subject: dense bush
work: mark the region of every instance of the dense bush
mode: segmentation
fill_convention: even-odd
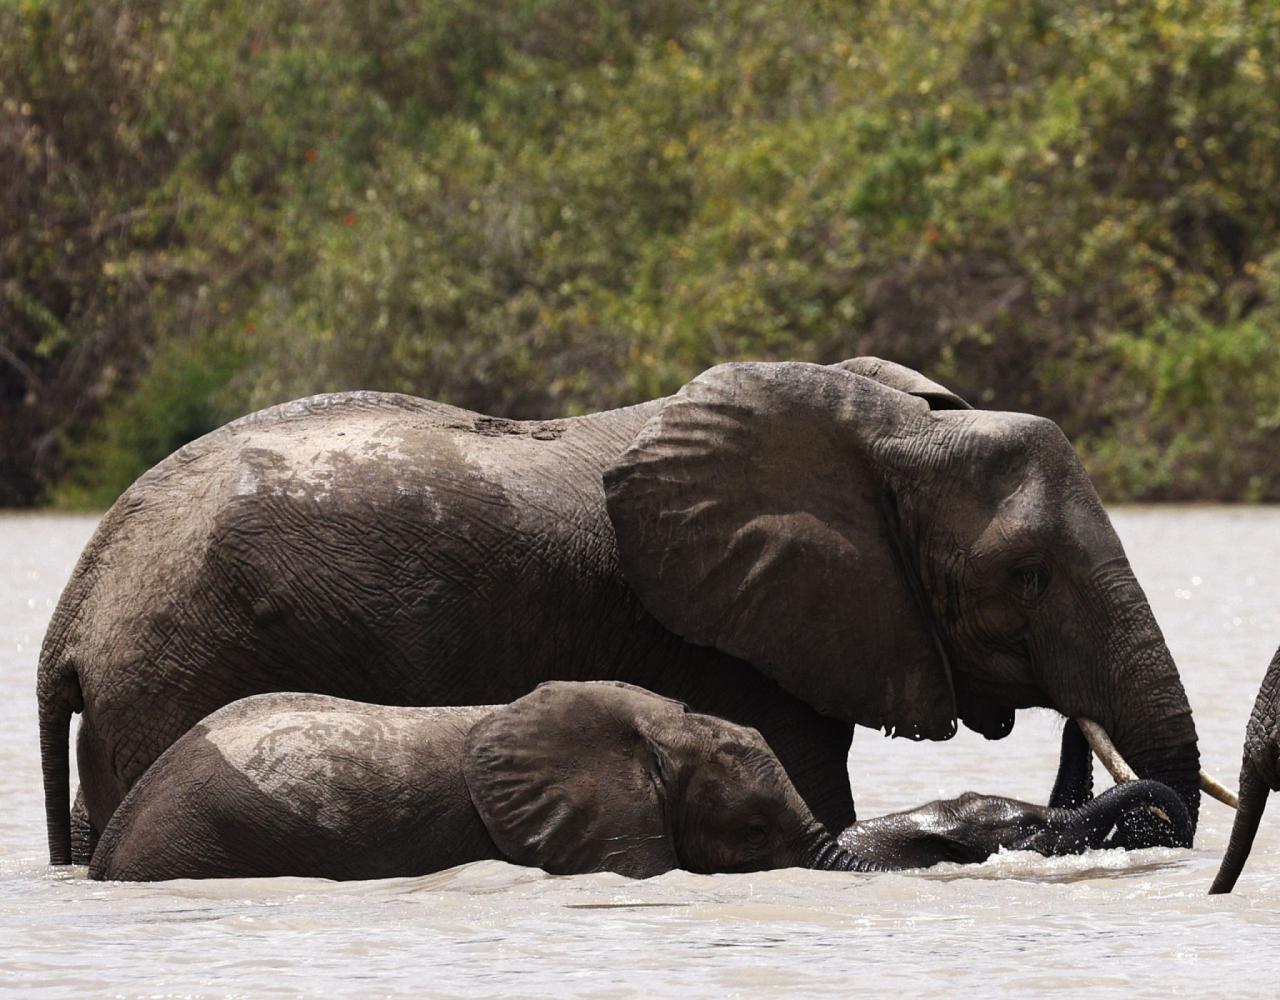
[[[146,464],[239,411],[315,391],[358,386],[414,392],[509,416],[579,412],[668,392],[702,367],[732,357],[833,360],[870,352],[920,367],[982,405],[1034,410],[1056,418],[1079,445],[1104,494],[1116,498],[1280,498],[1280,471],[1270,446],[1280,414],[1280,6],[1267,2],[1166,0],[1108,4],[959,0],[943,3],[704,0],[402,0],[244,3],[0,0],[0,247],[0,504],[49,497],[104,504]]]

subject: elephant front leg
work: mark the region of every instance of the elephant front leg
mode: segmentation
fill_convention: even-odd
[[[1072,719],[1065,719],[1060,752],[1059,767],[1049,801],[1049,807],[1071,808],[1080,806],[1093,798],[1092,752],[1078,724]]]
[[[775,697],[716,709],[698,709],[758,730],[784,767],[790,780],[817,820],[834,835],[856,822],[856,811],[849,778],[848,761],[854,726],[818,714],[810,707],[775,688]]]
[[[762,734],[782,763],[795,787],[817,819],[834,835],[856,822],[856,810],[849,780],[848,759],[853,732],[853,727],[814,714],[815,725],[799,733],[789,729],[773,734],[761,729]]]
[[[688,705],[693,710],[755,728],[764,737],[814,816],[834,835],[856,821],[856,815],[847,766],[854,726],[823,715],[744,662],[706,648],[677,643],[642,668],[615,676]]]

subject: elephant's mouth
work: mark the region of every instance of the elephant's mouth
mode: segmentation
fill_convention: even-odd
[[[1024,641],[1003,648],[962,649],[948,636],[941,640],[946,647],[956,698],[988,703],[1004,709],[1019,709],[1037,707],[1055,708],[1055,702],[1051,694],[1036,678],[1031,650]]]
[[[1005,680],[995,681],[977,672],[967,670],[954,660],[953,680],[958,714],[965,726],[989,739],[1001,739],[1013,729],[1015,710],[1037,707],[1054,708],[1054,703],[1048,694],[1036,685]]]
[[[1118,784],[1139,780],[1139,775],[1124,759],[1110,739],[1103,727],[1088,719],[1078,718],[1076,722],[1096,756]],[[1234,809],[1239,809],[1239,797],[1220,781],[1202,769],[1198,772],[1201,791]]]

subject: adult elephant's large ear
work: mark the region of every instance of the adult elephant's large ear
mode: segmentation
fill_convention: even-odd
[[[679,866],[665,816],[659,768],[664,767],[662,749],[653,739],[665,723],[687,711],[682,704],[627,685],[610,682],[549,682],[479,722],[469,734],[463,771],[472,799],[496,846],[512,861],[558,874],[609,871],[635,878],[651,877]]]
[[[897,390],[925,399],[932,409],[972,409],[971,405],[956,393],[922,375],[918,372],[897,363],[870,356],[862,356],[837,363],[831,366],[851,373],[872,379]]]
[[[825,715],[915,738],[946,739],[955,733],[956,708],[951,676],[899,518],[893,482],[885,473],[884,454],[910,452],[910,441],[927,432],[928,405],[920,398],[839,368],[800,363],[734,363],[710,369],[683,387],[653,416],[604,477],[608,512],[615,529],[622,572],[648,610],[664,625],[692,642],[712,646],[750,662]]]

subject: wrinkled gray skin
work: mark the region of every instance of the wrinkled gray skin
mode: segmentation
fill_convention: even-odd
[[[875,868],[839,846],[809,810],[757,731],[688,711],[685,706],[625,684],[552,682],[506,707],[392,708],[308,694],[268,694],[237,701],[198,723],[163,754],[130,791],[110,821],[91,862],[91,878],[121,880],[295,875],[353,879],[421,875],[479,859],[504,859],[562,874],[608,871],[643,879],[679,867],[703,873],[801,867],[862,871]]]
[[[1185,806],[1173,790],[1158,782],[1142,780],[1116,786],[1074,808],[1042,806],[1003,797],[967,792],[955,799],[936,801],[917,808],[854,824],[838,836],[839,845],[864,860],[894,868],[921,868],[942,862],[979,863],[1002,850],[1033,851],[1051,857],[1116,846],[1135,848],[1145,846],[1189,847],[1193,831]],[[1168,821],[1150,812],[1150,806],[1163,811]]]
[[[249,694],[296,689],[401,706],[508,703],[548,679],[623,679],[762,732],[817,818],[835,831],[855,821],[845,762],[854,723],[916,738],[949,739],[960,721],[993,739],[1010,731],[1016,707],[1045,706],[1099,722],[1140,775],[1164,781],[1181,794],[1194,823],[1199,803],[1196,729],[1176,669],[1123,549],[1075,453],[1053,422],[1021,414],[975,411],[945,389],[902,367],[864,358],[836,365],[736,363],[707,370],[670,398],[564,421],[509,422],[410,397],[365,392],[320,396],[249,415],[185,447],[140,478],[105,516],[63,595],[42,649],[37,687],[51,860],[69,861],[67,737],[71,713],[83,712],[76,750],[88,826],[101,831],[123,796],[161,752],[209,711]]]
[[[967,792],[955,799],[933,801],[917,808],[856,823],[838,835],[840,845],[867,861],[895,869],[928,867],[941,862],[979,863],[1002,850],[1028,850],[1047,856],[1060,856],[1097,848],[1191,847],[1194,829],[1184,805],[1172,788],[1153,781],[1136,781],[1111,788],[1095,799],[1092,790],[1092,753],[1078,727],[1069,719],[1063,729],[1059,769],[1048,807],[1002,797]],[[1152,813],[1151,806],[1164,814]]]
[[[1248,858],[1270,791],[1280,790],[1280,651],[1278,649],[1265,674],[1246,729],[1239,783],[1239,804],[1226,852],[1210,891],[1215,894],[1231,892]]]

